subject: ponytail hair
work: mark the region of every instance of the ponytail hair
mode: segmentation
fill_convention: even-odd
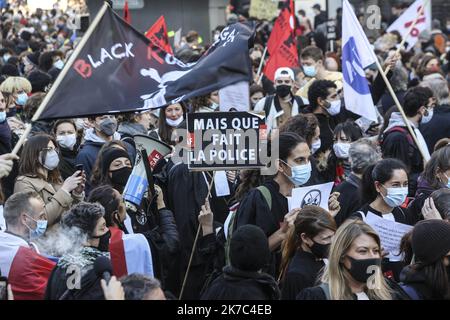
[[[404,170],[407,174],[408,171],[404,163],[396,159],[389,158],[379,161],[377,164],[369,166],[365,171],[363,175],[362,184],[362,203],[365,204],[373,202],[377,198],[378,194],[375,187],[375,180],[383,184],[391,179],[393,175],[394,170]]]
[[[284,241],[282,245],[282,257],[280,269],[280,279],[284,279],[290,262],[296,251],[302,244],[301,234],[305,233],[308,238],[313,238],[323,231],[327,229],[334,231],[337,229],[334,219],[328,211],[318,206],[306,206],[301,209],[294,223],[294,227],[290,228],[287,238]]]

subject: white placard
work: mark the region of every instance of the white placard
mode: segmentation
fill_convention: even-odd
[[[371,226],[378,234],[380,236],[381,244],[384,250],[390,252],[388,257],[390,261],[401,261],[402,257],[399,254],[400,243],[403,236],[414,227],[408,225],[384,219],[370,212],[368,212],[364,221]]]
[[[249,83],[246,81],[242,81],[235,84],[227,86],[219,90],[219,99],[220,111],[229,111],[232,107],[237,111],[249,111],[250,106],[249,87]]]
[[[292,191],[292,196],[288,198],[289,211],[295,208],[302,208],[307,205],[316,205],[321,207],[326,210],[328,210],[328,201],[334,182],[317,185],[305,187],[294,188]]]
[[[214,174],[214,182],[216,194],[217,197],[226,196],[230,195],[230,190],[227,178],[226,173],[225,171],[215,171]]]

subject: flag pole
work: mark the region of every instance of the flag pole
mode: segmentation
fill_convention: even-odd
[[[34,114],[32,118],[31,122],[37,121],[40,116],[62,81],[72,66],[74,62],[77,58],[79,54],[90,37],[94,31],[108,8],[110,7],[107,1],[105,1],[102,7],[96,16],[86,32],[72,54],[54,83],[51,88]],[[31,131],[32,124],[28,124],[23,134],[13,149],[12,154],[17,155],[18,151]]]
[[[415,143],[417,146],[423,158],[424,166],[427,161],[423,147],[418,141],[413,129],[412,128],[396,95],[385,73],[384,73],[381,65],[377,58],[375,56],[375,62],[380,73],[389,91],[389,92],[395,103],[402,116],[404,122]],[[373,51],[371,52],[375,55]]]
[[[259,67],[258,66],[257,76],[256,74],[257,80],[258,78],[257,84],[260,85],[262,79],[262,75],[261,77],[260,75],[262,71],[262,68],[266,54],[267,54],[267,46],[266,46],[263,52]]]
[[[425,9],[425,8],[428,4],[429,0],[425,0],[415,19],[409,29],[407,33],[403,38],[399,46],[396,51],[394,56],[398,56],[406,41],[410,35],[412,31],[416,25],[420,17],[423,13]],[[386,75],[390,70],[390,65],[389,65],[384,72],[385,72]]]

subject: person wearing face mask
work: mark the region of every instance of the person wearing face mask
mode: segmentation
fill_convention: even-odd
[[[342,89],[343,85],[343,76],[341,72],[337,72],[331,71],[326,70],[324,63],[325,59],[324,55],[321,49],[315,46],[308,46],[302,50],[300,57],[301,63],[305,76],[311,79],[295,94],[305,99],[309,99],[308,94],[309,89],[312,84],[315,80],[327,80],[331,81],[335,83],[337,89]]]
[[[333,148],[328,158],[327,167],[323,174],[325,176],[324,181],[334,181],[336,187],[343,182],[351,173],[351,167],[348,159],[349,155],[350,144],[355,141],[359,140],[363,134],[359,126],[352,121],[348,120],[345,122],[337,125],[334,131],[334,141]]]
[[[279,129],[279,133],[286,132],[293,132],[297,134],[305,139],[310,149],[313,155],[321,146],[320,134],[320,130],[319,123],[316,116],[312,114],[303,114],[301,113],[287,120]],[[317,169],[317,162],[315,158],[311,157],[310,159],[312,167],[311,177],[308,182],[305,186],[320,184],[328,181],[323,180]]]
[[[349,218],[365,219],[369,212],[384,219],[407,225],[414,225],[417,221],[416,217],[407,209],[400,207],[405,203],[408,193],[408,178],[406,166],[400,161],[395,159],[383,159],[376,164],[367,168],[363,176],[362,183],[363,206]],[[390,261],[386,258],[383,262],[383,272],[390,272],[397,281],[398,281],[400,272],[404,266],[402,262]]]
[[[274,84],[277,92],[258,101],[254,108],[255,112],[264,112],[266,116],[267,129],[269,133],[273,129],[278,128],[291,117],[297,115],[305,105],[305,103],[302,98],[296,96],[292,93],[292,89],[295,79],[294,72],[289,68],[283,67],[276,70],[274,78]]]
[[[363,205],[362,200],[362,195],[360,191],[362,187],[362,180],[363,174],[368,167],[375,164],[382,159],[380,155],[377,151],[376,145],[368,139],[361,139],[351,144],[348,152],[349,154],[348,160],[351,168],[351,172],[347,179],[335,188],[334,190],[340,194],[338,199],[341,209],[335,217],[336,225],[340,226],[343,222]]]
[[[63,179],[65,179],[74,174],[76,170],[76,164],[75,160],[79,150],[79,146],[77,134],[76,126],[73,120],[66,119],[56,121],[53,127],[53,133],[58,144],[60,152],[60,162],[58,168],[60,172]]]
[[[155,137],[164,142],[173,146],[175,143],[172,136],[173,131],[183,122],[186,112],[186,106],[182,103],[175,103],[177,104],[170,105],[162,109],[160,113],[158,124],[158,129],[152,132],[150,135]]]
[[[0,90],[0,154],[4,154],[10,152],[12,147],[11,143],[12,135],[11,130],[8,124],[7,119],[6,107],[6,103],[5,99],[3,95]]]
[[[426,165],[423,173],[419,176],[418,183],[418,187],[415,195],[415,199],[410,203],[408,208],[413,215],[419,220],[421,217],[421,212],[426,200],[433,192],[442,188],[446,188],[450,190],[450,145],[446,145],[433,153]]]
[[[420,130],[427,144],[429,150],[432,151],[439,140],[450,137],[450,96],[449,83],[444,79],[437,78],[423,81],[419,86],[429,87],[433,92],[433,97],[435,100],[436,105],[433,110],[434,110],[433,117],[428,123],[420,125]]]
[[[417,223],[409,236],[408,244],[410,252],[413,256],[413,261],[402,270],[401,279],[401,287],[411,300],[450,300],[450,223],[442,220],[433,219],[422,221]]]
[[[333,131],[337,124],[338,120],[336,116],[341,113],[341,101],[336,85],[332,81],[324,80],[316,80],[309,88],[308,94],[310,106],[307,107],[301,112],[306,114],[311,113],[315,115],[319,123],[320,133],[320,145],[315,146],[313,155],[318,160],[319,164],[318,168],[320,172],[325,170],[329,152],[331,152],[333,145],[334,135]]]
[[[20,77],[8,77],[0,86],[0,91],[5,94],[5,93],[11,96],[7,104],[7,117],[13,117],[17,115],[15,114],[21,112],[28,99],[28,94],[30,94],[32,90],[31,84],[26,78]]]
[[[332,216],[325,210],[317,206],[306,206],[300,210],[294,223],[294,227],[290,231],[283,245],[280,280],[281,286],[281,296],[282,300],[294,300],[299,293],[304,289],[314,286],[316,280],[321,270],[325,265],[323,259],[327,259],[332,238],[336,230],[336,224]]]
[[[121,115],[121,121],[118,127],[118,132],[121,136],[121,140],[128,144],[128,145],[133,147],[128,150],[130,154],[133,164],[136,157],[136,149],[134,140],[133,136],[138,134],[141,135],[148,135],[153,121],[152,116],[150,111],[146,111],[142,112],[137,112],[133,114],[127,114]]]
[[[81,171],[77,171],[63,181],[58,170],[58,166],[60,161],[57,149],[57,143],[52,136],[44,134],[39,134],[29,138],[25,144],[22,151],[19,163],[19,175],[16,180],[14,187],[14,192],[31,191],[38,193],[45,204],[45,211],[48,221],[48,226],[51,227],[60,220],[62,214],[70,208],[73,203],[76,203],[84,199],[84,186],[85,178]]]
[[[383,158],[395,158],[401,160],[408,167],[410,175],[410,184],[409,195],[414,197],[417,187],[417,180],[419,175],[423,170],[423,163],[429,161],[430,155],[427,145],[419,129],[419,124],[424,124],[430,121],[433,116],[433,93],[429,88],[421,87],[415,87],[407,92],[405,96],[403,109],[408,120],[424,153],[425,159],[423,159],[422,155],[409,132],[400,113],[396,111],[392,113],[387,127],[383,132],[380,142]]]
[[[89,196],[88,202],[101,204],[105,210],[105,217],[106,225],[111,232],[111,239],[109,249],[113,266],[114,274],[117,278],[134,273],[139,273],[154,277],[154,269],[152,255],[149,244],[144,235],[140,234],[129,234],[125,225],[125,220],[130,220],[126,212],[125,204],[120,193],[108,185],[103,185],[92,190]]]
[[[33,192],[18,192],[11,196],[6,202],[4,207],[3,214],[7,224],[7,229],[0,232],[0,268],[2,275],[7,277],[12,287],[14,296],[16,300],[30,300],[43,299],[48,278],[55,264],[50,260],[39,253],[39,249],[35,242],[45,233],[47,225],[46,215],[44,209],[44,204],[37,193]],[[32,272],[38,268],[39,272]]]
[[[101,278],[98,277],[94,269],[94,264],[97,258],[102,257],[110,258],[109,249],[109,245],[111,234],[106,224],[104,216],[105,210],[100,204],[82,202],[71,208],[63,217],[61,225],[61,232],[65,232],[69,233],[74,228],[78,228],[86,239],[81,249],[74,252],[71,251],[64,253],[53,270],[48,281],[45,296],[45,300],[104,300],[104,296],[100,282]],[[69,277],[73,274],[70,270],[76,267],[81,273],[80,286],[73,288],[68,285],[72,282]]]
[[[328,262],[320,279],[322,283],[318,286],[307,288],[301,291],[297,297],[297,300],[391,300],[395,297],[387,281],[383,276],[381,272],[381,248],[380,239],[377,233],[368,225],[361,221],[357,220],[355,221],[347,221],[339,228],[333,238],[328,257]]]
[[[250,100],[251,110],[254,110],[255,107],[258,102],[259,101],[264,98],[264,91],[262,87],[256,84],[254,84],[250,86]]]
[[[277,162],[277,172],[274,178],[266,182],[260,186],[249,191],[247,195],[243,198],[237,211],[234,224],[234,231],[238,227],[247,224],[253,224],[262,228],[269,240],[269,247],[272,253],[271,261],[268,267],[268,273],[274,276],[277,276],[281,259],[280,248],[281,243],[285,240],[289,227],[294,221],[300,209],[294,209],[289,212],[287,197],[291,196],[293,188],[305,185],[311,176],[310,150],[305,140],[296,133],[284,132],[279,135],[279,158]]]
[[[117,122],[115,116],[106,115],[90,118],[89,121],[92,126],[92,128],[85,130],[84,142],[81,146],[81,148],[76,158],[76,164],[82,164],[88,181],[90,181],[94,164],[100,150],[105,143],[115,140],[120,140],[120,134],[116,132],[117,126]],[[88,191],[90,188],[89,182],[87,185]]]

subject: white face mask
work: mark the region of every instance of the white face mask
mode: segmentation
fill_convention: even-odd
[[[58,167],[59,161],[59,157],[58,153],[54,150],[50,150],[52,151],[48,151],[45,158],[45,163],[42,163],[41,161],[41,157],[39,157],[39,160],[43,167],[51,171]]]
[[[334,116],[340,113],[341,107],[341,99],[330,102],[330,104],[329,108],[326,109],[328,113],[332,116]]]
[[[64,62],[63,61],[59,59],[60,60],[58,60],[52,65],[56,68],[60,70],[62,70],[64,66]]]
[[[177,118],[179,119],[174,120],[167,118],[166,119],[166,124],[167,124],[172,127],[177,127],[182,123],[183,119],[182,115],[181,117]]]
[[[58,135],[56,140],[61,147],[71,150],[73,150],[73,148],[76,143],[76,134],[70,134],[68,135]]]
[[[318,139],[312,143],[311,148],[312,155],[313,153],[314,155],[316,151],[320,149],[321,145],[321,140],[320,138]]]
[[[427,115],[423,115],[421,120],[421,124],[425,124],[429,122],[432,118],[434,114],[434,108],[430,108],[432,109],[427,109],[427,113],[428,113]]]
[[[349,157],[349,153],[350,143],[344,143],[338,142],[333,145],[333,148],[334,152],[338,158],[342,159],[346,159]]]

